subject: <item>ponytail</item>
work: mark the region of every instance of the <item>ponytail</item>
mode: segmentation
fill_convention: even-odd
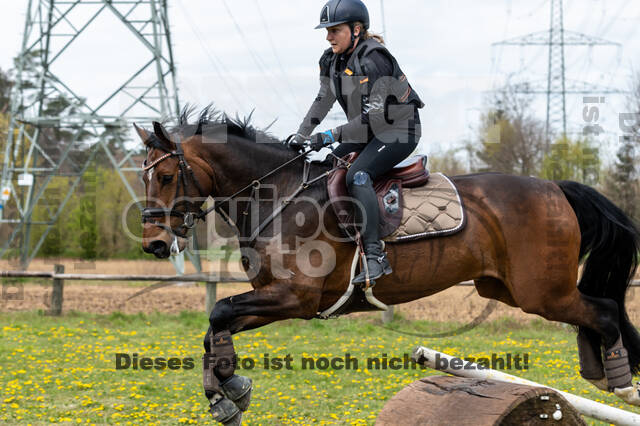
[[[358,21],[354,22],[354,27],[356,26],[360,26],[361,30],[360,38],[364,41],[370,39],[374,39],[380,43],[384,45],[385,44],[383,36],[379,34],[375,33],[373,33],[365,29],[364,30],[364,25],[361,21]]]

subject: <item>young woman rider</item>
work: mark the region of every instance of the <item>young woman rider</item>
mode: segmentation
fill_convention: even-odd
[[[362,224],[360,232],[368,267],[370,279],[374,280],[385,274],[391,273],[391,269],[378,234],[379,211],[373,181],[387,172],[413,152],[418,143],[421,133],[418,109],[424,106],[416,92],[412,89],[394,57],[387,50],[381,37],[369,33],[369,12],[361,0],[330,0],[322,9],[318,28],[327,28],[327,40],[332,46],[324,52],[320,60],[321,83],[319,92],[296,134],[287,139],[289,146],[297,148],[303,147],[310,138],[311,149],[318,150],[335,142],[341,142],[333,153],[339,157],[358,150],[359,155],[347,173],[347,186],[350,194],[362,204],[364,211],[356,208],[356,223]],[[309,136],[325,117],[337,99],[348,119],[347,123],[336,128]],[[354,283],[365,282],[365,271],[354,278]]]

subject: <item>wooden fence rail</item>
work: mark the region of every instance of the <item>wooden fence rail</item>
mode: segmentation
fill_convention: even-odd
[[[64,280],[102,281],[142,281],[165,282],[206,282],[205,312],[210,313],[216,302],[217,283],[247,283],[247,276],[234,276],[227,274],[197,274],[181,275],[177,276],[173,275],[133,275],[123,274],[119,275],[109,274],[65,274],[63,265],[55,264],[53,272],[41,271],[0,271],[0,278],[44,278],[53,280],[53,288],[51,296],[51,307],[49,313],[52,315],[60,315],[62,311]]]
[[[65,274],[63,265],[55,264],[53,272],[41,271],[0,271],[0,278],[44,278],[53,280],[53,286],[50,315],[60,315],[62,311],[64,280],[107,281],[143,281],[166,282],[206,282],[205,312],[210,313],[216,301],[217,283],[247,283],[247,276],[233,276],[229,274],[221,274],[215,273],[207,274],[201,273],[175,276],[171,275],[133,275],[123,274],[119,275],[109,274]],[[394,313],[391,309],[383,314],[384,323],[390,321]],[[465,281],[457,284],[461,286],[474,286],[473,281]],[[633,280],[630,286],[640,286],[640,280]]]

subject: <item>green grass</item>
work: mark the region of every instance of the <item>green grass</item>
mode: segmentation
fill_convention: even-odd
[[[57,319],[34,312],[0,315],[0,421],[11,424],[86,423],[104,424],[151,423],[166,424],[211,422],[201,388],[201,342],[208,322],[202,313],[184,313],[177,315],[126,315],[118,313],[102,316],[73,312]],[[628,409],[615,398],[580,379],[574,331],[542,321],[524,325],[505,320],[484,324],[462,335],[438,338],[427,338],[405,335],[380,327],[377,314],[368,318],[306,321],[290,320],[235,336],[235,347],[240,357],[256,360],[256,368],[239,373],[252,377],[255,387],[251,407],[244,417],[246,424],[373,424],[376,416],[388,399],[408,384],[422,377],[439,373],[432,370],[366,370],[367,358],[402,357],[418,345],[425,345],[456,356],[491,357],[492,352],[498,355],[529,353],[529,369],[507,372],[601,402]],[[119,352],[151,357],[194,358],[195,368],[189,370],[115,370],[115,355]],[[358,361],[360,369],[338,370],[301,369],[301,357],[344,357],[346,352]],[[417,333],[429,332],[446,326],[427,322],[408,322],[399,318],[390,327]],[[291,354],[293,370],[263,369],[264,353],[273,358]]]

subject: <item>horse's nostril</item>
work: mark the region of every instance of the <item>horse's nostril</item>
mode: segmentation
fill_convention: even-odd
[[[167,245],[164,241],[160,240],[153,240],[149,245],[145,251],[149,253],[151,253],[157,256],[158,257],[165,257],[166,254],[168,249]]]

